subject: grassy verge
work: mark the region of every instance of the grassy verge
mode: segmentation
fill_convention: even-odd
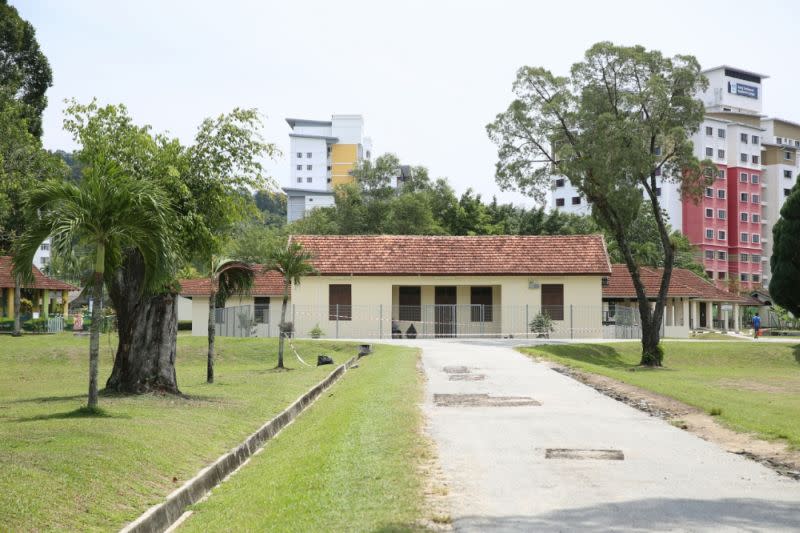
[[[364,359],[339,383],[272,441],[239,472],[215,491],[209,499],[197,505],[194,512],[180,531],[393,531],[418,530],[416,523],[421,514],[422,486],[414,467],[426,450],[418,431],[421,417],[417,405],[421,392],[421,383],[416,371],[416,358],[413,353],[386,347],[383,351]]]
[[[88,366],[88,338],[66,334],[55,336],[27,336],[20,338],[0,337],[0,529],[14,531],[49,530],[114,530],[147,509],[277,413],[329,373],[332,367],[303,367],[289,351],[286,363],[295,370],[277,373],[270,370],[276,365],[276,341],[269,339],[218,338],[217,384],[205,384],[205,339],[183,335],[178,339],[177,372],[179,386],[189,399],[158,395],[100,397],[102,413],[93,415],[79,409],[86,401]],[[296,342],[299,352],[310,363],[321,353],[329,353],[338,364],[357,352],[355,345],[325,341]],[[101,380],[108,376],[112,364],[113,344],[102,339]]]
[[[717,332],[709,331],[711,332],[696,332],[692,334],[692,339],[697,340],[709,340],[732,341],[745,341],[749,340],[741,337],[738,337]]]
[[[718,343],[664,342],[666,368],[653,370],[637,368],[641,345],[637,342],[624,343],[583,345],[554,345],[521,349],[525,353],[546,358],[587,371],[608,376],[633,385],[668,396],[716,415],[729,426],[740,431],[753,432],[767,439],[783,439],[794,448],[800,447],[800,345],[748,342]]]

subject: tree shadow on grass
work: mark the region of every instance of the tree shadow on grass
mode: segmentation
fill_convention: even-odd
[[[9,403],[47,403],[63,401],[69,401],[81,399],[86,398],[86,394],[78,394],[80,395],[56,396],[48,396],[28,398],[24,398],[10,401]]]
[[[537,346],[536,350],[555,356],[604,367],[619,370],[640,369],[637,363],[630,363],[625,361],[613,346],[603,345],[573,345],[547,345]]]
[[[800,364],[800,344],[793,346],[793,351],[796,362]]]
[[[52,413],[14,419],[17,422],[27,422],[51,420],[75,419],[96,418],[104,418],[127,419],[132,418],[128,415],[112,414],[100,408],[96,408],[92,409],[85,406],[71,411]]]

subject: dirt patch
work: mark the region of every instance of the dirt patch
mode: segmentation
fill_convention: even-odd
[[[439,464],[437,450],[435,442],[430,435],[428,421],[425,416],[421,415],[421,423],[419,427],[421,446],[417,468],[422,485],[423,494],[422,517],[414,529],[420,529],[424,531],[453,531],[449,512],[450,507],[448,498],[449,494],[449,488],[448,481]],[[427,379],[420,357],[418,356],[417,365],[418,378],[423,384]]]
[[[545,452],[545,459],[564,459],[587,460],[624,460],[624,455],[621,450],[607,449],[571,449],[549,448]]]
[[[465,366],[446,366],[442,369],[445,373],[452,374],[465,374],[471,372],[469,368]]]
[[[477,374],[466,373],[462,374],[451,374],[449,377],[449,381],[483,381],[487,377],[483,374]]]
[[[541,405],[539,402],[529,397],[513,396],[498,396],[494,397],[487,394],[434,394],[433,400],[436,406],[445,407],[505,407],[528,406],[537,406]]]
[[[766,441],[752,434],[737,432],[722,425],[711,416],[700,409],[685,404],[677,400],[624,383],[605,376],[593,374],[542,359],[537,360],[555,370],[589,386],[608,396],[654,416],[661,418],[680,428],[690,432],[707,441],[713,442],[729,452],[744,456],[761,463],[783,475],[800,481],[800,451],[790,449],[785,443]]]

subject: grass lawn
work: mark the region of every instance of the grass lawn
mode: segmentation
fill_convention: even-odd
[[[56,336],[0,337],[0,529],[5,531],[58,530],[115,530],[147,509],[280,411],[331,371],[332,367],[303,367],[289,350],[286,360],[292,371],[273,373],[277,357],[276,340],[218,338],[217,384],[205,384],[205,338],[180,335],[178,342],[177,365],[178,385],[189,399],[158,395],[128,396],[100,396],[104,416],[83,416],[76,410],[85,404],[88,381],[88,338],[64,334]],[[318,353],[330,353],[338,365],[357,352],[355,345],[325,341],[297,341],[298,349],[306,361],[314,363]],[[101,343],[101,386],[112,367],[113,347],[104,336]],[[413,351],[395,347],[377,347],[376,357],[401,353],[407,361],[414,359]]]
[[[416,354],[406,351],[389,358],[380,352],[363,359],[347,376],[273,440],[230,480],[214,491],[209,499],[196,505],[193,514],[179,530],[184,531],[400,531],[421,529],[415,523],[421,516],[422,486],[414,465],[428,452],[418,432],[421,416],[417,406],[421,396],[422,384],[416,369]]]
[[[747,339],[740,337],[729,335],[722,333],[711,331],[706,332],[696,332],[692,337],[692,339],[697,340],[711,340],[734,341],[747,341]]]
[[[523,352],[603,375],[665,395],[707,411],[721,409],[720,419],[735,430],[757,433],[765,439],[783,439],[795,448],[800,448],[800,345],[750,342],[716,342],[698,343],[669,341],[663,343],[666,368],[653,370],[637,368],[641,346],[639,342],[583,345],[554,345],[524,348]]]

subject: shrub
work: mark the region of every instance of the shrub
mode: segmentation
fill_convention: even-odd
[[[541,337],[545,337],[549,338],[549,334],[555,331],[550,314],[546,313],[540,313],[536,315],[529,325],[531,331]]]
[[[178,331],[191,331],[192,329],[192,321],[190,320],[181,320],[179,321],[178,322]]]

